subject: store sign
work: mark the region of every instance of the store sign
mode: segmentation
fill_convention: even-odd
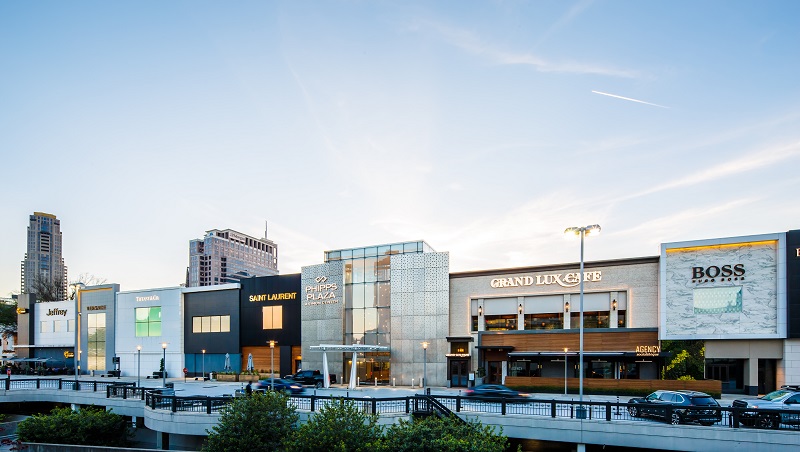
[[[140,296],[135,297],[136,302],[149,301],[159,301],[160,299],[158,295],[153,295],[151,296],[146,296],[138,297]]]
[[[74,358],[74,352],[69,351],[65,351],[63,352],[64,358]]]
[[[446,354],[446,357],[453,358],[469,358],[471,354],[467,353],[449,353],[451,354]]]
[[[28,309],[19,307],[17,308],[16,309],[16,313],[19,314],[24,314],[29,312]]]
[[[635,352],[637,356],[657,356],[661,353],[661,349],[659,345],[648,345],[644,346],[636,346]]]
[[[47,311],[47,316],[55,316],[59,315],[62,316],[66,316],[67,310],[65,309],[51,309]]]
[[[519,287],[537,285],[539,286],[557,284],[563,287],[574,287],[580,283],[580,277],[578,272],[573,273],[540,275],[502,278],[491,279],[490,286],[493,288]],[[602,280],[602,271],[594,271],[592,272],[584,272],[584,282],[596,282]]]
[[[328,277],[322,276],[315,278],[316,285],[307,285],[305,289],[306,297],[306,301],[305,306],[321,305],[326,304],[333,304],[338,303],[335,291],[338,290],[338,284],[334,283],[328,283]]]
[[[249,295],[249,301],[252,302],[274,301],[287,300],[297,300],[297,292],[287,292],[285,293],[269,294]]]
[[[692,282],[708,282],[710,278],[712,282],[717,278],[739,278],[744,279],[745,271],[744,264],[741,264],[703,267],[692,267]]]
[[[87,306],[87,310],[90,311],[99,311],[106,310],[106,305],[96,305],[94,306]]]
[[[796,257],[800,257],[800,248],[796,248]]]

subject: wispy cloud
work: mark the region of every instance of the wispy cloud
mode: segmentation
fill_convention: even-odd
[[[644,104],[658,107],[668,109],[669,107],[636,99],[625,97],[613,94],[593,90],[590,92],[597,94],[611,97],[629,101]]]
[[[590,6],[595,0],[581,0],[572,5],[567,12],[552,25],[540,38],[533,48],[537,48],[553,34],[571,22],[574,18],[578,16]]]
[[[474,33],[469,31],[448,26],[440,23],[429,21],[419,21],[412,28],[417,30],[424,29],[432,30],[444,38],[449,43],[469,53],[483,57],[496,64],[511,65],[525,65],[533,67],[538,72],[549,72],[583,74],[591,74],[627,78],[638,78],[642,76],[638,71],[629,70],[589,63],[572,61],[556,61],[543,58],[532,53],[510,51],[498,48],[489,44]]]

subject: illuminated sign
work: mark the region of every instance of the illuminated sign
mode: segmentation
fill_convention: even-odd
[[[28,312],[28,309],[19,307],[16,309],[16,313],[19,314],[24,314]]]
[[[151,296],[146,296],[138,297],[140,296],[135,297],[135,298],[137,302],[146,301],[159,301],[160,299],[158,295],[153,295]]]
[[[54,316],[58,315],[62,316],[66,316],[67,310],[65,309],[51,309],[47,311],[47,316]]]
[[[297,297],[297,292],[289,292],[285,293],[271,294],[249,295],[249,301],[252,302],[272,301],[285,300],[295,300]]]
[[[649,345],[645,346],[636,346],[635,352],[637,356],[657,356],[661,353],[661,349],[659,345]]]
[[[796,257],[800,257],[800,248],[796,248]]]
[[[540,275],[535,276],[526,276],[503,278],[496,278],[491,280],[490,285],[493,288],[519,287],[537,285],[548,285],[557,284],[563,287],[574,287],[580,283],[580,277],[578,272],[573,273]],[[595,282],[603,280],[601,271],[594,271],[592,272],[584,272],[584,276],[583,280],[586,282]]]
[[[445,355],[446,357],[457,358],[469,358],[471,354],[467,353],[451,353]]]
[[[87,310],[90,311],[106,310],[106,305],[98,305],[94,306],[87,306]]]
[[[65,351],[63,352],[64,358],[74,358],[74,352],[69,351]]]
[[[711,266],[705,268],[703,267],[692,267],[692,282],[715,282],[717,277],[721,281],[726,280],[740,280],[738,279],[744,280],[745,271],[744,264],[737,264],[733,265]]]

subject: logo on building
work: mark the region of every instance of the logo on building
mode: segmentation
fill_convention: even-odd
[[[90,311],[97,311],[106,310],[106,305],[95,305],[93,306],[87,306],[87,310]]]
[[[47,316],[58,316],[58,315],[62,316],[66,316],[67,310],[65,309],[51,309],[47,311]]]
[[[650,345],[646,346],[636,346],[635,352],[637,356],[657,356],[661,353],[661,349],[659,345]]]
[[[531,276],[526,276],[491,279],[490,286],[494,288],[519,287],[537,285],[548,285],[557,284],[563,287],[574,287],[580,283],[579,271],[574,273],[541,275]],[[594,271],[592,272],[584,272],[584,282],[596,282],[602,280],[602,271]]]
[[[717,278],[721,281],[744,280],[745,271],[744,264],[737,264],[733,265],[729,265],[702,267],[692,267],[692,283],[712,282],[716,282]]]
[[[160,299],[158,295],[153,295],[151,296],[146,296],[138,297],[140,296],[135,297],[135,298],[137,302],[148,301],[159,301]]]
[[[287,300],[293,300],[297,299],[297,292],[289,292],[285,293],[269,294],[249,295],[249,301],[252,302],[274,301]]]

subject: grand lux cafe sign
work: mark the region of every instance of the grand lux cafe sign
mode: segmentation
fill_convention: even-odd
[[[541,275],[533,276],[526,276],[503,278],[496,278],[491,280],[490,285],[493,288],[519,287],[537,285],[548,285],[557,284],[563,287],[574,287],[580,283],[579,272],[574,273]],[[595,271],[591,272],[584,272],[584,282],[594,282],[601,281],[602,277],[601,271]]]

